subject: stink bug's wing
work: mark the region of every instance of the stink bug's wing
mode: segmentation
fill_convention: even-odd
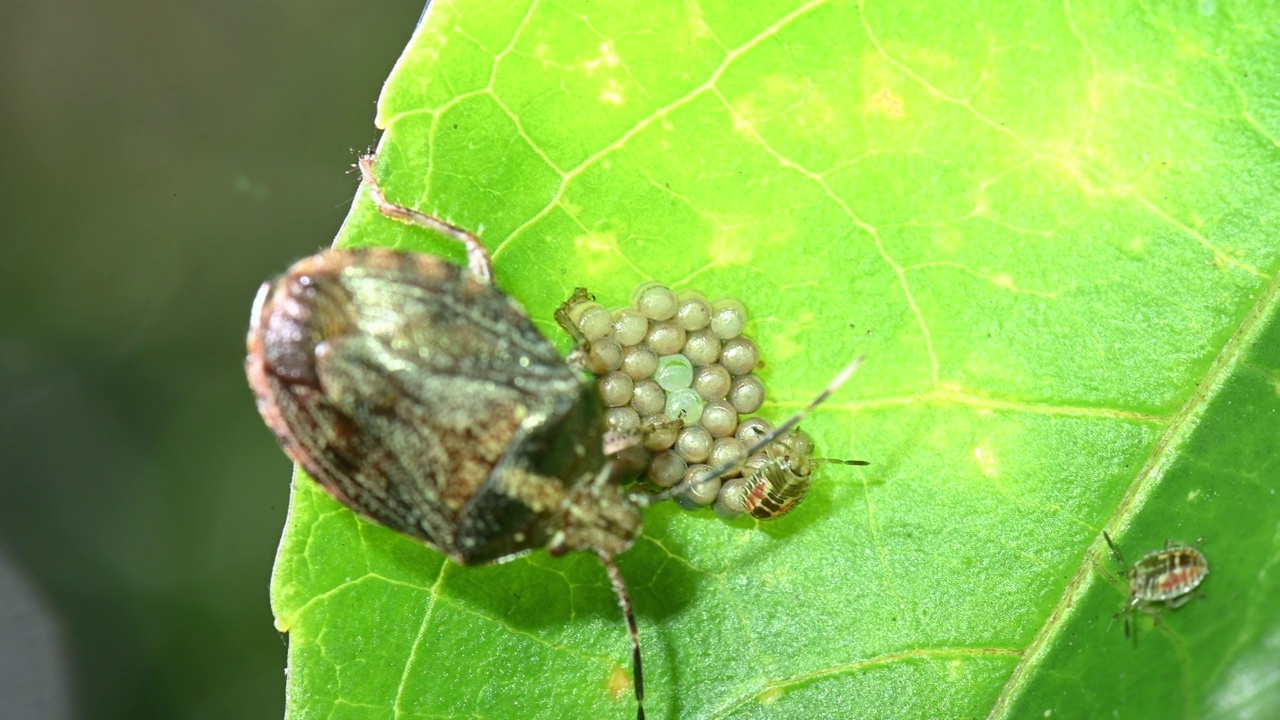
[[[530,416],[547,415],[546,384],[579,382],[517,304],[491,286],[474,281],[459,268],[433,257],[371,249],[360,251],[329,251],[299,262],[261,298],[250,329],[248,371],[262,413],[291,457],[336,499],[373,520],[435,546],[458,561],[464,561],[456,543],[458,514],[482,485]]]
[[[575,380],[576,386],[560,388],[548,413],[528,417],[483,487],[471,499],[460,518],[458,534],[458,546],[467,564],[487,562],[508,557],[532,548],[545,546],[554,530],[559,529],[563,500],[571,488],[593,481],[606,464],[603,451],[603,412],[594,385]]]
[[[521,418],[528,410],[519,392],[503,386],[490,387],[483,381],[434,373],[388,371],[386,347],[360,338],[346,338],[328,343],[316,361],[325,391],[326,410],[336,419],[329,441],[322,449],[322,472],[312,476],[347,506],[384,525],[424,541],[457,559],[456,534],[459,513],[490,473],[506,445],[519,431]],[[455,406],[450,399],[464,401]]]

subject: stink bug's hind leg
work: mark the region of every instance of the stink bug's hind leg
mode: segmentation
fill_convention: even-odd
[[[408,224],[428,229],[447,236],[463,244],[466,250],[469,270],[476,279],[486,284],[492,284],[493,276],[491,260],[487,251],[476,236],[468,231],[416,210],[389,202],[374,175],[374,155],[369,154],[359,157],[358,166],[368,187],[371,198],[380,212],[387,217]]]
[[[1132,638],[1135,647],[1138,641],[1137,634],[1137,624],[1134,620],[1136,611],[1147,613],[1149,611],[1135,600],[1128,603],[1119,611],[1113,615],[1112,623],[1123,615],[1124,619],[1124,630],[1126,639]]]
[[[605,552],[597,552],[598,556],[605,568],[622,611],[631,643],[634,688],[637,705],[637,720],[645,720],[642,662],[637,625],[630,599],[624,580],[611,555]]]

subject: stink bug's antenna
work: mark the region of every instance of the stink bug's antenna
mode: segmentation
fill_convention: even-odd
[[[1106,542],[1109,546],[1115,559],[1122,565],[1127,567],[1127,563],[1124,558],[1121,552],[1108,533],[1104,529],[1103,535]]]
[[[806,416],[824,402],[836,391],[847,382],[866,357],[858,356],[841,370],[822,392],[803,409],[772,430],[764,434],[751,446],[747,449],[743,457],[749,457],[758,452],[782,435],[796,427]],[[698,473],[662,492],[651,495],[639,495],[632,498],[639,504],[648,505],[667,500],[686,491],[695,484],[722,476],[743,462],[734,458],[706,472]],[[866,461],[823,460],[830,462],[855,465],[868,465]]]
[[[809,462],[831,464],[836,464],[852,466],[866,466],[870,464],[868,461],[830,458],[820,458],[815,457],[809,458]]]

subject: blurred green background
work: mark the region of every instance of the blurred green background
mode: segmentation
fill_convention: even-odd
[[[357,4],[335,0],[191,3],[20,0],[0,3],[0,134],[5,140],[0,197],[0,298],[4,308],[0,357],[0,718],[279,718],[283,709],[285,641],[273,630],[267,595],[270,569],[286,510],[290,466],[257,416],[241,370],[248,309],[259,283],[332,240],[357,185],[350,168],[357,152],[376,141],[373,103],[423,7],[417,0]]]

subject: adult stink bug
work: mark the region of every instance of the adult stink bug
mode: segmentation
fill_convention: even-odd
[[[466,270],[433,256],[375,248],[325,251],[300,261],[260,290],[251,315],[246,370],[260,413],[288,455],[331,496],[364,517],[427,544],[462,566],[501,561],[543,546],[554,556],[581,549],[601,559],[622,610],[630,639],[638,719],[644,717],[642,667],[636,621],[624,581],[612,559],[632,546],[641,529],[641,508],[686,489],[682,484],[658,495],[628,494],[622,488],[623,473],[606,453],[604,407],[596,389],[536,330],[522,306],[495,288],[489,255],[474,234],[387,200],[373,175],[372,155],[358,162],[373,202],[386,217],[447,235],[466,246]],[[802,412],[762,439],[753,452],[788,430],[850,377],[856,360]]]
[[[1167,541],[1163,549],[1146,553],[1133,566],[1128,566],[1121,552],[1109,535],[1104,530],[1103,535],[1115,559],[1124,567],[1123,574],[1128,582],[1130,598],[1114,618],[1125,617],[1125,629],[1126,637],[1130,636],[1130,616],[1136,611],[1152,614],[1158,623],[1161,602],[1171,609],[1179,608],[1195,597],[1194,592],[1204,580],[1208,572],[1207,560],[1202,553],[1192,547],[1173,544]]]

